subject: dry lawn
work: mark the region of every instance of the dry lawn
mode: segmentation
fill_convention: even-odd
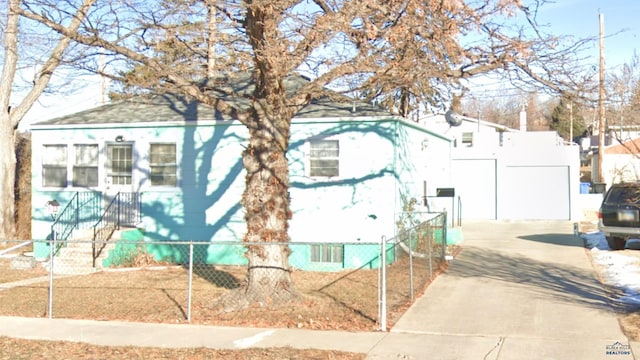
[[[292,275],[301,297],[298,303],[273,308],[255,307],[235,312],[224,312],[216,303],[217,298],[241,285],[246,270],[242,267],[224,267],[200,266],[195,268],[192,282],[191,323],[233,326],[276,327],[362,331],[377,330],[377,293],[378,271],[374,269],[364,269],[334,273],[295,271]],[[53,315],[57,318],[116,320],[169,323],[187,323],[188,270],[179,266],[148,266],[134,269],[114,269],[87,275],[55,278]],[[67,358],[139,358],[150,359],[161,358],[194,359],[214,358],[249,359],[363,359],[365,355],[315,350],[281,349],[257,349],[226,351],[206,349],[161,349],[104,347],[73,343],[19,340],[0,338],[0,344],[10,359]],[[27,279],[41,279],[34,283],[0,291],[0,315],[12,316],[47,317],[48,274],[42,267],[26,270],[16,270],[9,268],[10,259],[0,259],[0,284]],[[390,328],[412,302],[407,271],[407,259],[403,258],[389,267],[388,296],[390,311],[388,321]],[[640,341],[640,313],[619,313],[619,321],[626,335],[634,341]],[[428,262],[414,261],[415,284],[414,296],[418,297],[430,282]],[[446,265],[433,269],[435,277]],[[640,251],[632,253],[640,257]]]
[[[190,317],[193,324],[263,327],[273,327],[360,331],[378,331],[378,269],[364,269],[334,273],[297,271],[291,273],[301,300],[293,304],[276,307],[255,307],[233,312],[224,312],[215,300],[240,286],[247,268],[229,266],[225,267],[199,266],[193,270]],[[188,270],[179,266],[149,266],[135,269],[124,268],[94,273],[89,275],[57,277],[54,281],[53,314],[54,318],[85,319],[167,323],[186,323],[188,313]],[[0,338],[3,354],[10,354],[10,359],[66,358],[70,359],[101,358],[135,358],[154,359],[159,358],[194,359],[216,358],[243,359],[364,359],[365,355],[332,351],[286,349],[253,349],[233,351],[221,351],[206,349],[183,349],[179,350],[138,348],[104,347],[73,343],[19,340]],[[0,316],[48,317],[48,272],[40,266],[29,270],[12,270],[9,259],[0,259],[0,284],[34,278],[34,283],[22,285],[0,291]],[[405,257],[388,267],[388,300],[389,306],[388,327],[392,326],[412,302],[408,277],[408,263]],[[447,264],[431,269],[426,261],[414,261],[414,297],[418,297],[431,280],[430,272],[435,277]]]
[[[94,273],[89,275],[59,277],[54,280],[53,316],[57,318],[113,320],[168,323],[185,323],[190,313],[191,323],[236,326],[273,327],[367,331],[378,330],[378,269],[371,269],[337,272],[318,272],[296,271],[291,273],[301,300],[289,305],[266,308],[258,306],[235,312],[224,312],[216,300],[226,293],[240,286],[247,270],[243,267],[217,267],[204,265],[196,267],[192,278],[191,309],[188,309],[188,269],[178,266],[165,266],[130,269],[126,268]],[[41,266],[28,270],[10,270],[10,259],[0,259],[0,283],[7,283],[30,278],[41,281],[0,291],[0,315],[9,316],[43,317],[48,316],[48,273]],[[410,283],[408,277],[408,264],[405,258],[388,267],[388,296],[389,312],[388,323],[391,327],[411,303]],[[428,263],[414,261],[414,297],[418,296],[430,280]],[[432,269],[435,277],[437,269]]]
[[[365,360],[366,354],[308,349],[277,348],[263,349],[220,350],[201,348],[176,349],[154,348],[100,346],[81,343],[50,341],[33,341],[0,337],[0,345],[2,349],[0,353],[0,359],[14,360],[85,359],[143,359],[147,360],[156,359],[220,359],[243,360],[273,359],[302,360]]]

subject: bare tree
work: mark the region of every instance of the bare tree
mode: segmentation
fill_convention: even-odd
[[[521,26],[505,26],[516,14],[523,14],[533,24],[534,14],[518,0],[496,1],[429,0],[339,1],[330,0],[132,1],[100,1],[77,33],[53,20],[48,13],[57,6],[55,1],[35,1],[21,10],[21,15],[45,25],[88,49],[97,48],[111,56],[111,71],[104,75],[120,80],[130,88],[180,92],[235,118],[249,129],[250,138],[242,157],[247,180],[242,202],[245,211],[248,266],[247,287],[242,289],[242,296],[250,302],[286,301],[295,297],[288,261],[288,224],[291,217],[287,153],[292,117],[313,99],[331,94],[326,89],[357,95],[387,106],[404,115],[426,103],[441,106],[450,99],[450,91],[459,87],[459,80],[494,71],[518,70],[518,80],[541,83],[558,91],[571,79],[559,77],[552,67],[566,65],[573,48],[561,48],[561,44],[534,31],[528,36]],[[239,90],[229,85],[245,81],[239,74],[249,74],[247,86]],[[308,82],[295,81],[295,74],[306,75]],[[534,10],[544,1],[533,1]],[[209,58],[215,48],[215,61]],[[462,38],[472,39],[462,45]]]
[[[17,86],[18,70],[22,62],[20,56],[29,54],[22,51],[20,44],[20,13],[21,0],[9,0],[6,9],[6,20],[4,29],[3,64],[0,86],[0,140],[0,175],[2,173],[0,197],[0,240],[15,237],[15,200],[14,189],[16,169],[16,157],[15,153],[16,133],[20,122],[39,97],[45,90],[51,79],[53,73],[63,60],[64,53],[72,42],[69,37],[61,36],[57,42],[53,41],[51,46],[46,53],[44,62],[40,63],[37,73],[20,102],[16,106],[11,106],[12,95]],[[86,0],[67,18],[66,25],[62,25],[66,31],[72,33],[76,31],[85,18],[86,12],[93,4],[95,0]]]
[[[637,133],[640,127],[640,57],[635,53],[628,62],[623,64],[617,69],[610,72],[606,90],[607,94],[606,118],[608,127],[612,132],[618,142],[630,140],[626,134],[630,130]]]

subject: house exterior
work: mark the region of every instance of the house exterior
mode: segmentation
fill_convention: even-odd
[[[240,156],[248,141],[248,128],[233,119],[227,118],[210,107],[180,97],[167,95],[116,102],[78,113],[37,123],[32,126],[32,232],[34,239],[45,239],[51,235],[52,220],[43,204],[55,199],[64,207],[77,207],[78,222],[90,225],[98,220],[109,202],[119,194],[136,194],[127,201],[135,208],[130,223],[145,241],[194,241],[206,243],[239,242],[246,231],[240,201],[245,185],[245,175]],[[369,251],[378,253],[381,236],[394,236],[397,216],[403,209],[402,198],[422,197],[425,183],[431,188],[451,185],[451,139],[369,105],[358,103],[339,103],[323,99],[306,106],[292,121],[289,153],[292,218],[289,231],[292,243],[291,264],[299,268],[329,270],[362,266],[362,244],[371,244]],[[219,264],[244,264],[243,247],[237,246],[211,246],[199,256],[200,261]],[[184,249],[165,245],[146,248],[159,258],[184,261]],[[49,249],[45,242],[36,242],[35,257],[48,257]],[[318,254],[334,254],[324,258]]]
[[[459,200],[459,212],[463,219],[533,220],[570,220],[579,219],[581,215],[579,195],[580,189],[580,156],[579,145],[565,143],[555,132],[549,131],[530,132],[512,129],[496,124],[462,116],[459,126],[451,126],[446,120],[444,115],[433,115],[422,118],[420,122],[430,130],[447,135],[455,141],[452,151],[452,182],[455,188],[455,193]]]
[[[636,138],[620,143],[614,140],[614,144],[603,148],[603,157],[602,164],[603,182],[608,185],[624,182],[635,182],[640,181],[640,138]],[[594,158],[597,160],[597,156]]]

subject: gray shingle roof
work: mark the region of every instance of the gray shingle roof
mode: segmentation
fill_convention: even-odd
[[[129,124],[153,122],[177,122],[181,121],[192,122],[207,120],[233,120],[228,116],[220,113],[210,106],[198,103],[181,96],[170,94],[143,96],[118,101],[76,113],[36,123],[35,125],[70,125],[93,124]],[[354,100],[336,93],[332,98],[324,97],[314,100],[297,114],[295,118],[328,118],[381,117],[389,117],[394,116],[386,110],[364,102]],[[229,101],[232,105],[244,108],[248,106],[248,100],[243,98]],[[245,83],[241,89],[233,89],[245,92],[249,90]],[[292,87],[300,86],[300,80]]]
[[[76,113],[36,123],[35,125],[67,125],[90,124],[129,124],[149,122],[161,122],[206,120],[221,119],[225,119],[211,107],[171,96],[157,96],[152,98],[142,97],[118,101]]]

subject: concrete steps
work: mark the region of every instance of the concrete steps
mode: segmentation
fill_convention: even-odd
[[[92,245],[93,229],[76,230],[73,235],[72,239],[67,241],[60,249],[54,258],[53,265],[53,274],[76,275],[88,274],[102,269],[102,261],[109,256],[110,251],[115,248],[115,243],[119,237],[119,233],[117,230],[101,251],[95,262],[95,269],[93,265],[93,252]],[[45,269],[50,270],[50,261],[44,264]],[[99,243],[95,245],[99,248],[104,243]]]

